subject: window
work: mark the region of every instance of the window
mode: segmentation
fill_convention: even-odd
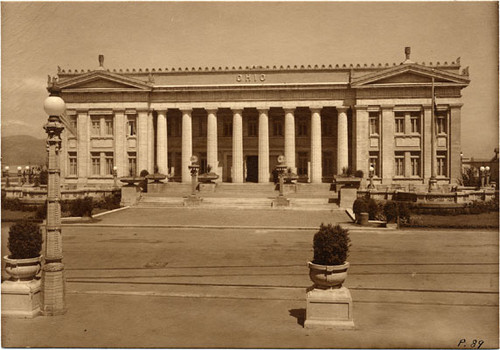
[[[105,121],[105,134],[108,135],[113,135],[113,119],[111,118],[106,118]]]
[[[379,112],[369,112],[369,131],[370,135],[378,135],[379,133]]]
[[[411,127],[411,132],[414,133],[420,133],[420,119],[421,121],[420,113],[416,112],[417,113],[413,112],[415,113],[411,113],[410,117]]]
[[[105,155],[105,174],[103,175],[111,175],[113,174],[114,160],[113,153],[111,152],[106,152]]]
[[[253,137],[258,136],[258,124],[256,119],[255,118],[251,118],[249,119],[248,120],[248,135],[249,137]]]
[[[93,136],[100,136],[100,118],[98,117],[91,117],[92,133]]]
[[[136,126],[136,116],[129,116],[127,120],[127,135],[130,136],[135,136],[137,131]]]
[[[128,155],[128,162],[129,176],[136,176],[137,172],[136,153],[137,152],[129,152]],[[169,159],[170,161],[170,156]]]
[[[437,159],[436,164],[437,162],[437,167],[436,172],[437,170],[437,176],[447,176],[447,162],[446,151],[441,151],[437,152]]]
[[[404,133],[404,114],[402,113],[396,113],[395,116],[395,133]]]
[[[233,125],[231,120],[227,119],[225,119],[223,125],[223,136],[226,137],[231,137],[232,135],[233,129]]]
[[[273,125],[273,136],[283,136],[283,124],[281,120],[274,120]]]
[[[440,134],[446,134],[447,132],[447,125],[446,120],[447,122],[446,115],[443,113],[438,113],[436,116],[436,121],[437,133]]]
[[[421,168],[420,153],[418,152],[412,152],[410,155],[411,162],[410,160],[411,168],[411,176],[421,177]]]
[[[371,165],[374,169],[374,176],[380,176],[379,161],[379,153],[377,152],[369,152],[369,168]]]
[[[307,137],[308,135],[307,121],[304,119],[299,119],[297,123],[297,136],[300,137]]]
[[[308,174],[308,152],[298,152],[298,165],[297,172],[299,176],[307,176]]]
[[[77,176],[77,153],[75,152],[68,152],[69,162],[69,172],[68,172],[70,176]]]
[[[69,124],[71,128],[72,128],[75,133],[76,134],[71,136],[78,136],[76,135],[77,131],[77,117],[75,116],[69,116]]]
[[[101,165],[100,158],[100,153],[91,153],[92,172],[92,175],[95,176],[100,176],[100,163]]]
[[[404,162],[405,161],[403,152],[396,152],[395,155],[395,176],[403,176],[405,175]]]

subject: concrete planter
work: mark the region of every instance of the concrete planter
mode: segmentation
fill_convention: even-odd
[[[357,223],[363,226],[368,226],[369,222],[369,213],[363,212],[362,213],[356,214],[356,217]]]
[[[41,268],[41,263],[42,255],[34,258],[24,259],[12,259],[5,255],[3,258],[6,264],[5,270],[11,277],[11,279],[19,281],[26,281],[33,280],[36,275],[37,275]]]
[[[308,261],[309,271],[309,275],[316,288],[324,289],[335,288],[340,288],[344,282],[347,276],[347,271],[349,267],[349,262],[339,265],[318,265]]]

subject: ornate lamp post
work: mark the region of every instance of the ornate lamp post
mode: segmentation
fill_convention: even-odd
[[[113,169],[113,174],[114,184],[114,188],[118,188],[117,175],[117,168],[118,170],[117,166],[114,166]]]
[[[23,182],[22,181],[22,167],[20,166],[18,166],[17,169],[18,182],[18,186],[22,186]]]
[[[196,196],[197,178],[197,174],[200,166],[197,164],[198,158],[197,156],[193,156],[190,158],[191,164],[187,167],[189,168],[192,180],[192,189],[191,196],[195,197]]]
[[[31,177],[30,170],[30,166],[25,166],[25,182],[29,184],[31,183]]]
[[[284,175],[287,168],[286,164],[285,163],[285,158],[283,155],[279,155],[281,156],[278,156],[278,165],[276,165],[277,173],[278,171],[279,183],[279,196],[283,198],[284,192]]]
[[[485,168],[485,178],[486,176],[485,182],[486,186],[489,186],[490,184],[490,168],[491,167],[487,166]]]
[[[9,166],[5,166],[4,171],[4,176],[6,179],[6,187],[9,187],[10,185],[9,176],[9,172],[10,168]]]
[[[483,188],[485,184],[485,167],[483,166],[481,166],[479,170],[480,170],[480,178],[481,188]]]
[[[372,164],[371,163],[369,170],[369,181],[368,189],[375,189],[375,187],[373,183],[374,170],[375,170]]]
[[[62,247],[61,213],[60,202],[61,195],[60,190],[60,180],[59,155],[61,147],[61,140],[60,136],[64,128],[62,123],[60,117],[65,111],[65,103],[59,95],[61,90],[57,85],[57,81],[54,78],[49,84],[48,90],[51,95],[44,101],[44,109],[48,116],[48,122],[43,126],[47,134],[48,161],[47,210],[46,242],[45,263],[42,269],[42,314],[49,316],[64,314],[66,312],[65,299],[65,290],[64,269]]]

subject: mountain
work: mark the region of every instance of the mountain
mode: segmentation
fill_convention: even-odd
[[[45,165],[47,156],[46,145],[46,139],[40,139],[26,135],[13,135],[11,136],[6,136],[1,138],[1,147],[2,167],[7,165],[11,166],[39,165]]]

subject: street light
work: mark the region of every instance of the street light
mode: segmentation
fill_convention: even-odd
[[[192,190],[191,195],[192,197],[196,197],[197,177],[198,170],[200,166],[196,164],[198,161],[198,157],[194,155],[190,157],[190,161],[191,163],[188,167],[190,170],[190,172],[192,180]]]
[[[369,170],[369,181],[368,189],[374,189],[375,187],[373,183],[373,178],[375,169],[371,163]]]
[[[486,181],[485,179],[486,186],[489,186],[490,182],[490,167],[488,166],[485,167],[485,171]]]
[[[60,188],[60,171],[58,159],[62,141],[60,136],[64,128],[62,123],[60,117],[65,111],[65,102],[60,96],[61,89],[57,85],[57,81],[54,77],[51,81],[49,76],[49,86],[47,89],[51,95],[44,102],[44,109],[48,116],[48,120],[44,127],[47,134],[48,162],[47,211],[45,263],[42,269],[42,286],[41,290],[42,304],[42,314],[49,316],[64,314],[66,312],[65,301],[65,292],[64,269],[62,249],[61,211],[60,204],[61,197]]]
[[[479,168],[480,172],[480,179],[481,187],[484,187],[485,181],[485,175],[484,177],[485,168],[486,167],[482,166]]]
[[[118,167],[117,166],[113,166],[113,170],[114,186],[116,188],[118,188],[117,177],[117,171]]]
[[[10,170],[9,166],[5,166],[4,169],[4,176],[6,179],[6,187],[9,187],[10,186],[9,175],[9,168]]]
[[[22,186],[23,182],[22,184],[22,167],[20,166],[17,167],[18,184],[18,185]]]
[[[24,181],[28,183],[28,184],[31,183],[30,168],[29,166],[25,166],[25,173],[23,175]]]

